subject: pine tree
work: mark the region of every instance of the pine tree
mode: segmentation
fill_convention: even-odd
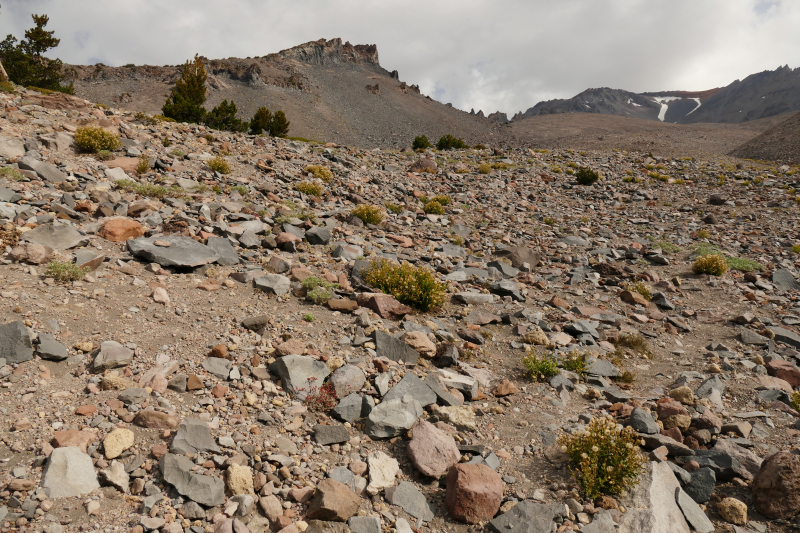
[[[265,132],[269,134],[271,126],[274,117],[267,107],[259,107],[250,122],[250,134],[255,135],[259,135]]]
[[[6,73],[9,80],[20,85],[74,94],[74,88],[72,84],[61,86],[64,78],[61,72],[63,64],[60,59],[50,59],[42,55],[50,49],[57,47],[61,40],[54,37],[54,31],[48,31],[44,30],[50,19],[47,15],[32,15],[35,27],[26,31],[24,39],[18,43],[17,39],[12,35],[8,35],[5,40],[0,43],[0,57]]]
[[[289,131],[290,122],[283,111],[280,110],[275,112],[270,128],[270,135],[274,137],[286,137]]]
[[[206,89],[205,84],[207,77],[203,62],[196,54],[193,63],[187,60],[184,65],[181,79],[177,80],[176,84],[162,109],[162,114],[179,122],[201,123],[207,113],[203,105],[206,99]]]
[[[207,113],[205,119],[205,124],[211,128],[224,131],[241,132],[246,131],[250,123],[244,122],[236,117],[237,111],[237,107],[234,101],[222,100],[224,101],[212,109],[212,111]]]

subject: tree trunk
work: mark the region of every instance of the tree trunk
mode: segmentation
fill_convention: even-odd
[[[0,61],[0,82],[8,82],[9,80],[8,76],[2,64],[2,61]]]

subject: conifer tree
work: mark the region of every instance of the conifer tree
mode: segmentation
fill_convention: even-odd
[[[275,112],[270,128],[270,135],[274,137],[286,137],[289,131],[290,122],[283,111],[280,110]]]
[[[74,88],[72,84],[61,86],[64,77],[61,72],[63,64],[60,59],[51,59],[44,56],[47,51],[58,46],[61,40],[54,37],[54,31],[44,30],[50,19],[47,15],[34,15],[32,17],[35,27],[25,31],[25,38],[20,42],[10,33],[0,45],[0,59],[3,63],[0,67],[0,77],[4,72],[9,80],[26,87],[32,87],[74,94]]]
[[[250,124],[236,118],[237,110],[236,102],[224,100],[220,104],[212,109],[212,111],[207,113],[205,119],[205,124],[211,128],[224,131],[241,132],[246,131]]]
[[[269,134],[273,120],[273,116],[267,107],[259,107],[250,122],[250,134],[255,135],[259,135],[265,132]]]
[[[182,77],[177,82],[166,102],[162,108],[162,114],[179,122],[202,123],[207,112],[203,106],[206,99],[206,89],[205,84],[207,76],[203,63],[199,56],[195,55],[193,63],[187,60],[183,67]]]

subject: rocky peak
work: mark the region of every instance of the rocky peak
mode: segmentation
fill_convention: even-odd
[[[328,41],[323,38],[316,41],[311,41],[278,53],[279,56],[285,59],[293,59],[305,63],[316,65],[324,65],[344,63],[365,63],[379,66],[378,50],[376,45],[353,45],[348,42],[342,43],[342,38],[335,38]]]

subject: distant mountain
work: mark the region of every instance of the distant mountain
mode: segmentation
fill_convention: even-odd
[[[800,112],[791,116],[785,121],[767,130],[760,135],[748,141],[732,151],[730,155],[746,159],[766,160],[792,164],[800,164]]]
[[[702,91],[669,91],[646,93],[633,93],[625,90],[604,88],[589,89],[569,99],[560,99],[540,102],[523,113],[517,113],[511,121],[517,121],[534,116],[564,113],[595,113],[622,116],[682,124],[697,123],[740,123],[800,110],[800,68],[794,69],[784,66],[772,71],[765,71],[734,82],[725,87]]]

